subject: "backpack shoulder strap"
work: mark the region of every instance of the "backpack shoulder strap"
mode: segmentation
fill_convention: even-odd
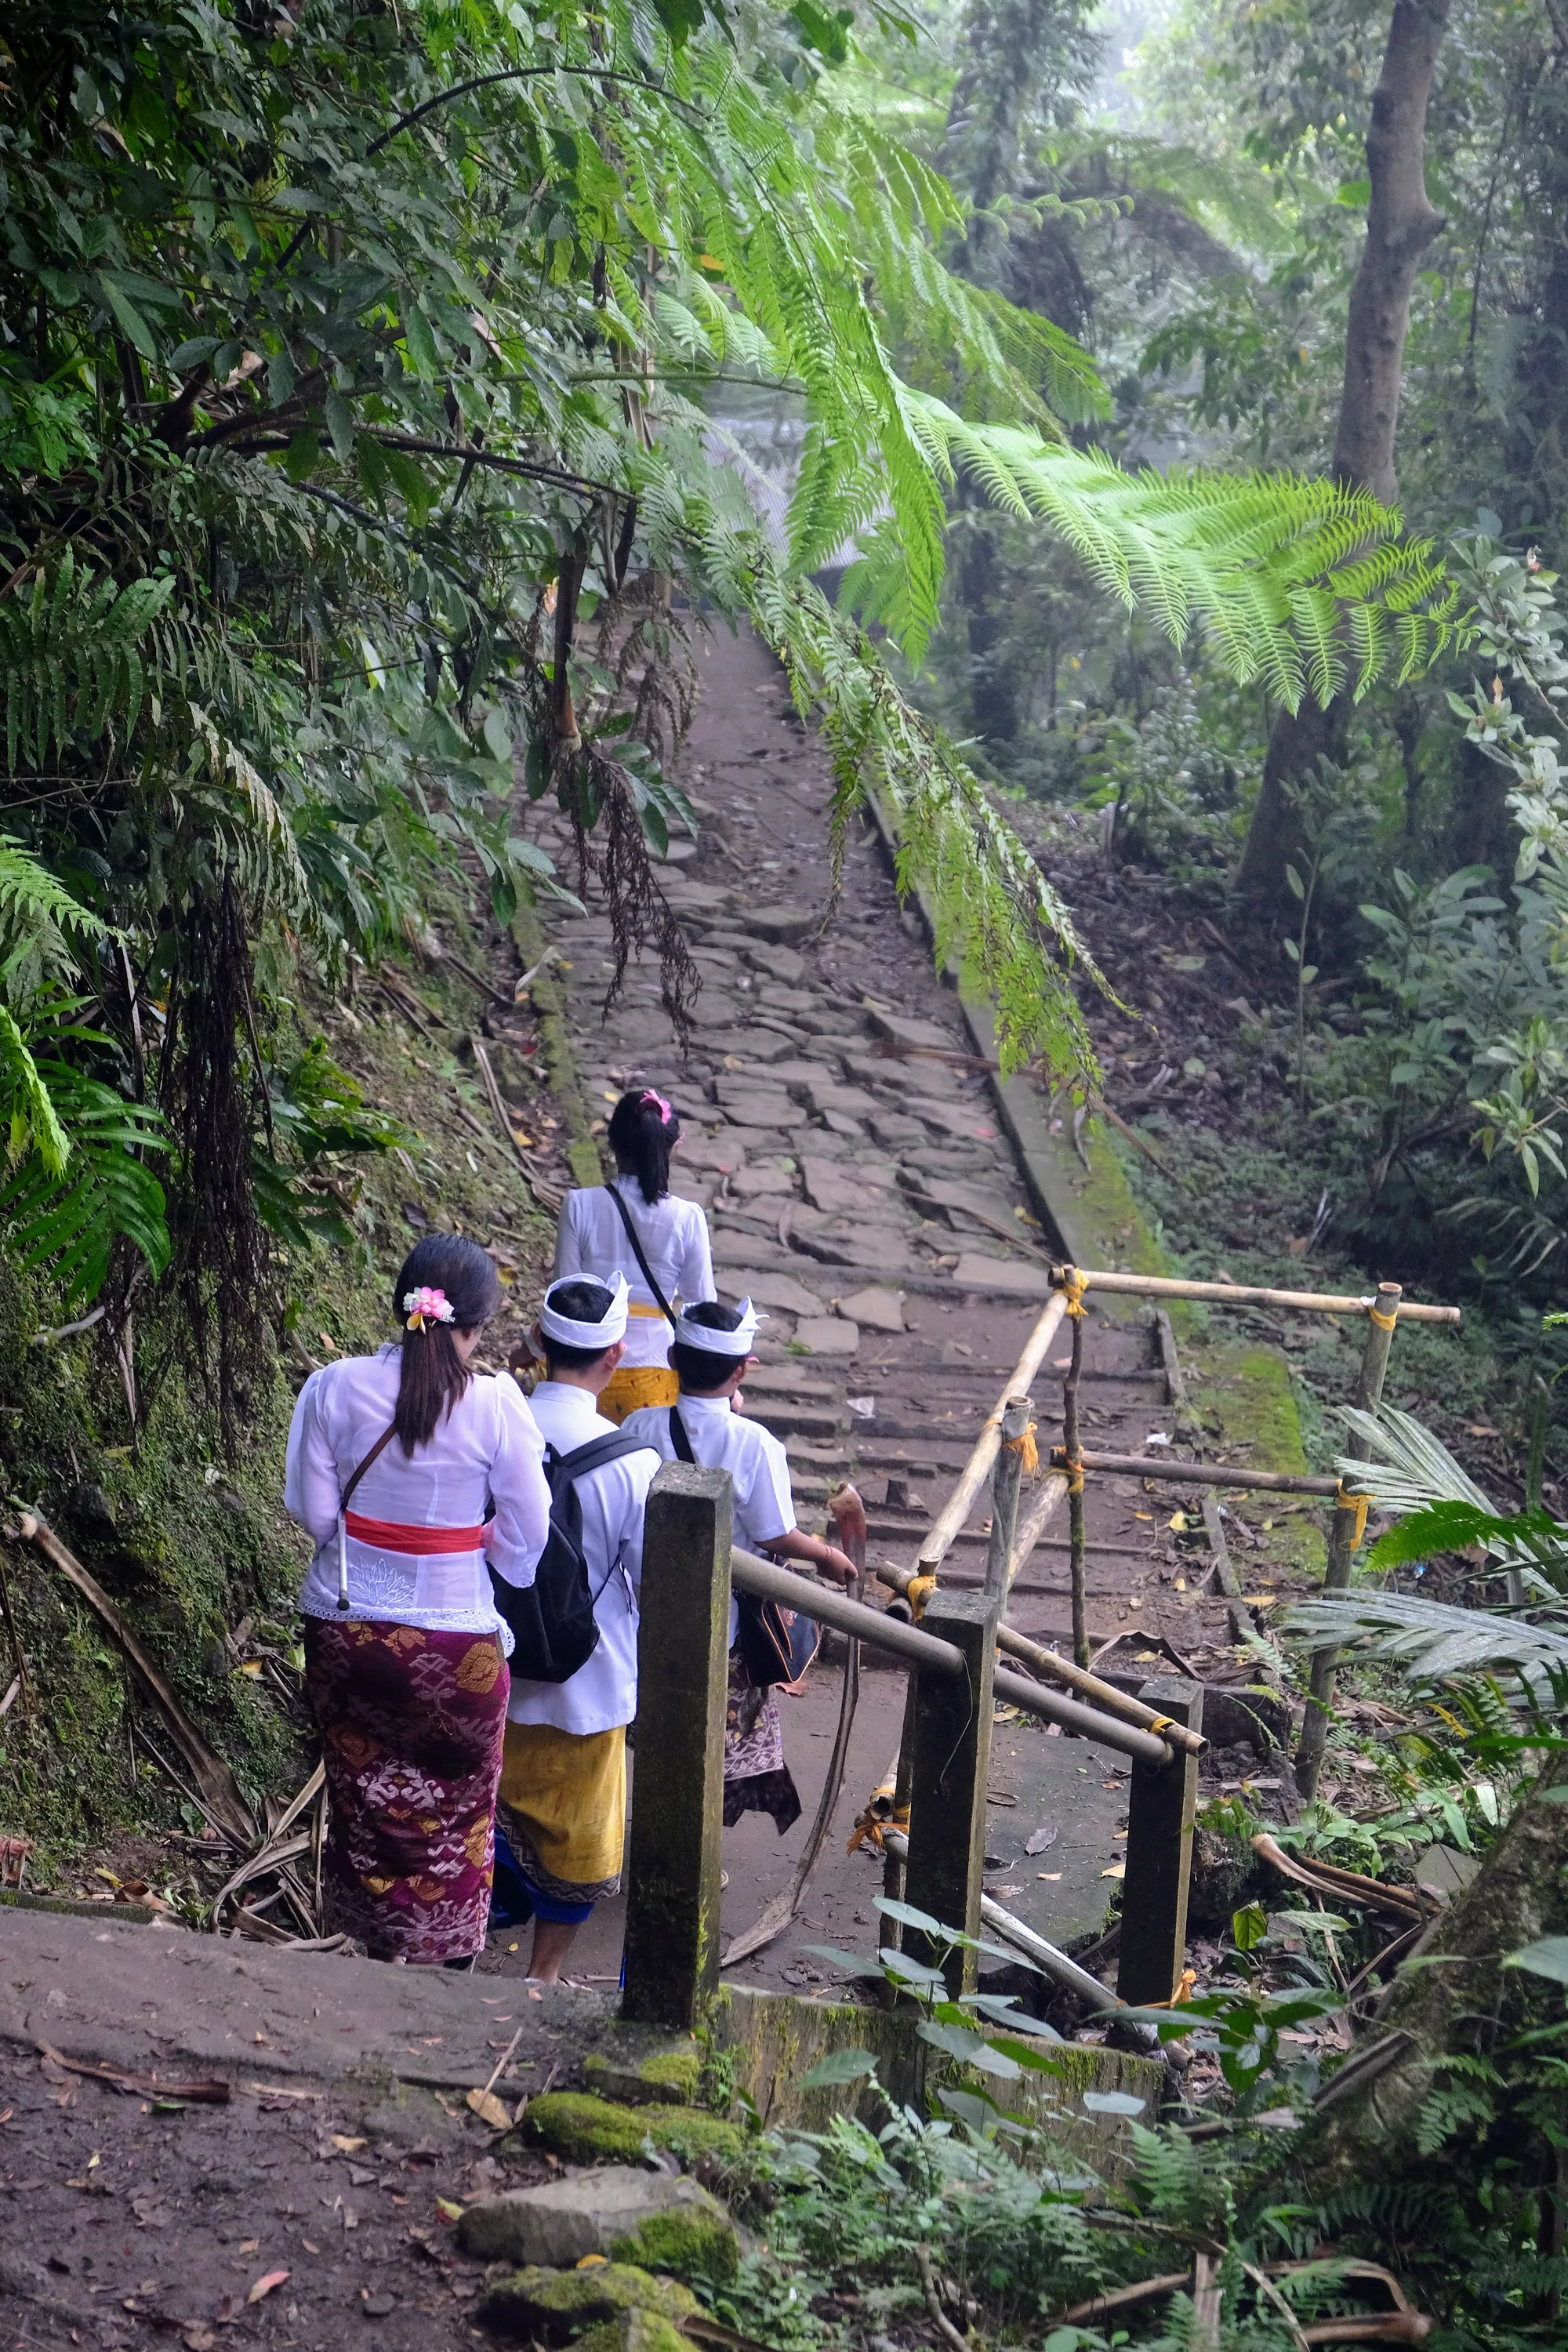
[[[672,1327],[676,1319],[674,1311],[652,1271],[626,1203],[613,1182],[604,1187],[616,1209],[642,1275],[660,1311]]]
[[[614,1434],[594,1439],[559,1457],[558,1467],[563,1483],[567,1483],[633,1453],[651,1450],[638,1437],[617,1431]]]
[[[686,1464],[695,1464],[695,1457],[686,1428],[677,1406],[670,1406],[668,1417],[669,1438],[677,1459]]]

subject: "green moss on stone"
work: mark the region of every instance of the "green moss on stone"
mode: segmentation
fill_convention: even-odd
[[[670,2322],[640,2308],[624,2315],[618,2320],[599,2325],[580,2339],[581,2352],[689,2352],[689,2339]]]
[[[635,2231],[611,2242],[613,2258],[678,2277],[698,2276],[718,2280],[732,2277],[738,2265],[738,2245],[734,2227],[725,2213],[676,2207],[647,2217]]]
[[[710,2155],[727,2167],[739,2161],[744,2148],[744,2136],[735,2127],[698,2109],[676,2105],[624,2105],[586,2094],[550,2093],[531,2102],[523,2125],[527,2137],[568,2160],[588,2163],[600,2160],[637,2163],[646,2138],[688,2160]]]
[[[702,2056],[694,2041],[688,2038],[683,2045],[648,2052],[638,2057],[593,2053],[584,2062],[584,2074],[590,2089],[599,2095],[628,2105],[699,2104],[701,2092]]]
[[[633,2312],[671,2326],[701,2309],[695,2295],[673,2280],[654,2278],[646,2269],[624,2263],[596,2263],[569,2272],[531,2265],[495,2283],[481,2302],[478,2314],[484,2323],[508,2332],[564,2341],[586,2327],[613,2326]],[[664,2352],[663,2340],[656,2337],[648,2344],[648,2352]],[[684,2338],[676,2337],[682,2352],[688,2352]]]

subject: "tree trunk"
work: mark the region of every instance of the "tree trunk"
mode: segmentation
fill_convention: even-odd
[[[1540,1937],[1568,1933],[1568,1805],[1545,1801],[1540,1786],[1527,1797],[1471,1882],[1426,1939],[1420,1965],[1403,1967],[1382,2020],[1330,2083],[1319,2117],[1292,2160],[1319,2199],[1356,2179],[1410,2179],[1418,2172],[1452,2173],[1452,2155],[1419,2156],[1415,2132],[1423,2104],[1438,2080],[1444,2054],[1489,2056],[1520,2032],[1563,2016],[1563,1990],[1546,1979],[1504,1965],[1508,1954]]]
[[[1372,111],[1366,148],[1371,191],[1366,241],[1350,299],[1342,402],[1331,467],[1335,478],[1392,504],[1397,497],[1394,454],[1403,361],[1413,288],[1422,256],[1445,222],[1427,199],[1425,183],[1425,131],[1429,90],[1451,0],[1396,0]],[[1292,788],[1322,757],[1341,757],[1351,708],[1343,695],[1325,713],[1306,703],[1297,716],[1282,710],[1272,730],[1260,791],[1236,879],[1237,887],[1257,898],[1284,898],[1286,863],[1303,847],[1303,832]]]

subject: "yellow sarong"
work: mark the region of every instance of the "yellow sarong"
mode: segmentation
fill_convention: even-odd
[[[596,1401],[596,1410],[618,1427],[631,1412],[644,1407],[675,1405],[680,1391],[677,1373],[668,1366],[621,1367],[614,1373]]]
[[[582,1736],[547,1726],[508,1722],[497,1805],[498,1821],[528,1877],[544,1892],[567,1902],[590,1902],[618,1891],[626,1838],[626,1727]]]

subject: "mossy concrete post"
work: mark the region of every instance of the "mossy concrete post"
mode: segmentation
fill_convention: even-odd
[[[1169,1765],[1158,1768],[1134,1762],[1131,1776],[1117,1990],[1121,2000],[1133,2004],[1168,2002],[1178,1989],[1184,1963],[1192,1853],[1198,1780],[1198,1758],[1179,1748]],[[1173,1722],[1201,1732],[1204,1692],[1200,1684],[1179,1677],[1157,1677],[1146,1683],[1138,1694],[1143,1703]]]
[[[1314,1797],[1325,1750],[1340,1652],[1331,1646],[1311,1654],[1309,1692],[1298,1748],[1295,1774],[1299,1792],[1307,1797]],[[1381,1282],[1368,1318],[1363,1357],[1353,1397],[1354,1405],[1363,1411],[1373,1411],[1380,1402],[1402,1294],[1401,1285]],[[1337,1507],[1332,1511],[1323,1590],[1328,1592],[1342,1591],[1349,1587],[1359,1514],[1352,1508]],[[1344,1450],[1349,1457],[1367,1462],[1372,1449],[1359,1434],[1351,1438]]]
[[[732,1489],[728,1472],[671,1463],[660,1469],[649,1491],[645,1522],[638,1651],[639,1672],[622,2014],[637,2021],[690,2030],[718,1984],[724,1729],[728,1672]]]
[[[979,1934],[987,1789],[992,1736],[995,1631],[1002,1604],[998,1594],[938,1591],[931,1597],[922,1620],[923,1629],[963,1650],[968,1670],[963,1677],[918,1672],[912,1686],[909,1848],[904,1896],[910,1906],[973,1936]],[[973,1951],[959,1949],[948,1963],[949,1988],[953,1996],[973,1988],[976,1957]],[[902,1948],[914,1958],[937,1965],[942,1951],[925,1935],[906,1928]]]

